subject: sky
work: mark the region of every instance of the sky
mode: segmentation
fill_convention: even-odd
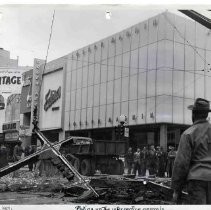
[[[53,13],[55,9],[55,15],[52,34],[51,42],[47,61],[49,61],[65,55],[73,51],[95,42],[120,31],[142,21],[165,11],[173,12],[179,15],[182,15],[175,6],[155,6],[133,5],[68,5],[55,5],[51,4],[47,5],[17,5],[11,4],[9,5],[0,5],[0,47],[11,52],[11,58],[17,58],[19,55],[19,65],[24,66],[26,65],[33,66],[33,59],[36,58],[45,59],[46,55]],[[111,12],[111,19],[106,19],[105,12],[107,11]],[[198,11],[200,8],[197,7]],[[205,10],[204,7],[201,9]]]

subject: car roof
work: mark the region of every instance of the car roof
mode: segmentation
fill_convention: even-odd
[[[91,138],[78,136],[70,136],[67,138],[67,143],[69,138],[69,140],[73,140],[73,142],[77,142],[77,140],[83,140],[87,142],[92,143],[93,141]],[[64,141],[64,143],[65,143],[65,142]]]

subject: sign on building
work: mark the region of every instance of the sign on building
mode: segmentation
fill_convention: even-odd
[[[0,68],[0,91],[2,94],[7,93],[19,93],[21,92],[22,84],[22,75],[23,71],[22,70],[14,69],[5,69]]]
[[[124,137],[125,135],[125,137],[129,137],[129,127],[125,127]]]
[[[57,100],[58,102],[58,100],[61,96],[61,86],[56,90],[51,90],[50,88],[45,96],[45,100],[44,109],[46,112]]]
[[[14,122],[8,123],[3,123],[3,129],[2,127],[3,132],[5,132],[18,131],[20,127],[20,122],[18,121]]]

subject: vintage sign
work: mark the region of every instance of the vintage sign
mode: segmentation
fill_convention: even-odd
[[[4,123],[2,128],[3,130],[3,132],[10,131],[15,131],[19,130],[19,122],[13,122],[11,123]]]
[[[49,88],[49,90],[45,96],[45,100],[44,109],[46,112],[61,96],[61,86],[56,90],[50,90]]]
[[[0,89],[1,93],[19,93],[21,92],[22,84],[22,76],[23,70],[13,69],[2,69],[1,67],[0,72]]]
[[[37,106],[39,111],[39,106],[40,100],[39,102],[40,96],[40,91],[42,78],[43,70],[43,65],[45,62],[44,60],[38,59],[34,59],[34,63],[32,79],[32,90],[30,106],[31,106],[31,119],[30,126],[31,130],[33,126],[32,124],[33,116],[33,111],[35,106]],[[39,120],[39,116],[38,114],[38,118]]]
[[[10,133],[6,133],[5,136],[5,140],[6,142],[11,141],[16,141],[18,138],[19,137],[19,133],[17,132],[12,132]]]
[[[21,77],[13,76],[3,76],[1,77],[0,78],[0,85],[5,85],[16,84],[20,85],[21,83]]]

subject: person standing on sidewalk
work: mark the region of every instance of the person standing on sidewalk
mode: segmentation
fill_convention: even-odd
[[[141,174],[140,165],[140,148],[138,148],[136,152],[134,154],[134,172],[135,176],[138,170],[138,176],[142,175]]]
[[[146,166],[147,162],[148,152],[146,147],[145,146],[141,152],[140,157],[141,165],[140,163],[141,167],[140,165],[141,169],[141,176],[146,176]]]
[[[13,158],[14,162],[18,161],[20,160],[22,155],[24,151],[21,145],[22,145],[22,142],[19,138],[15,147],[14,146],[13,154]],[[18,170],[16,170],[15,172],[14,170],[13,177],[17,177],[18,175]]]
[[[28,147],[27,145],[24,151],[25,157],[26,157],[34,153],[34,151],[32,147],[32,145],[28,145]],[[31,161],[28,165],[29,171],[32,171],[33,169],[33,167],[34,163],[32,162]]]
[[[193,125],[184,132],[181,137],[174,165],[172,177],[172,187],[174,191],[173,198],[176,203],[181,196],[181,192],[185,184],[187,184],[188,198],[188,204],[211,204],[211,125],[207,120],[208,112],[211,112],[210,107],[209,101],[201,98],[197,98],[194,103],[195,104],[188,107],[192,112],[192,117]]]
[[[125,158],[126,160],[126,166],[128,170],[127,174],[129,174],[130,175],[132,171],[134,162],[134,155],[132,151],[132,149],[130,146],[129,148]]]
[[[20,160],[22,155],[24,151],[22,145],[21,147],[22,143],[22,142],[19,138],[15,147],[14,146],[13,155],[13,160],[15,161],[19,161]]]
[[[170,150],[167,157],[167,170],[166,168],[168,176],[168,177],[172,177],[172,173],[175,159],[176,157],[176,151],[175,151],[173,146],[170,146]]]
[[[8,153],[7,149],[3,143],[0,147],[0,169],[8,165]]]
[[[163,149],[162,147],[158,146],[157,149],[158,166],[158,177],[164,177],[165,175],[166,158],[166,154]]]
[[[156,153],[156,151],[154,145],[151,145],[149,150],[148,157],[148,163],[149,175],[156,175],[157,171],[158,159]]]

